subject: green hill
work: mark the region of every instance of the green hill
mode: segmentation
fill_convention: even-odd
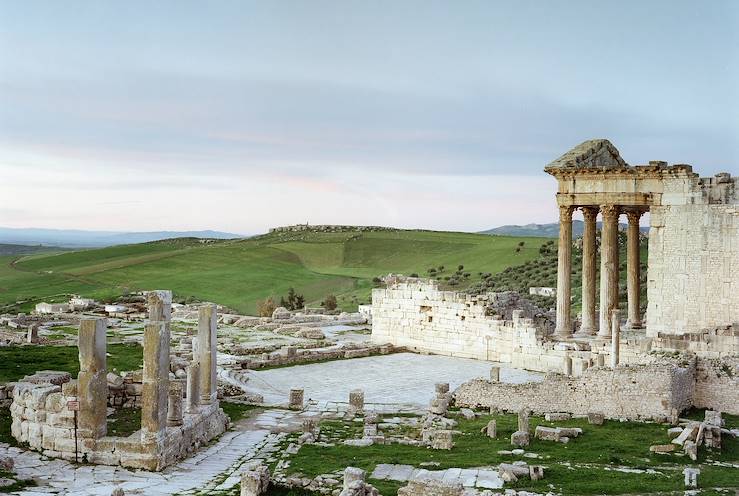
[[[27,310],[40,300],[65,299],[70,292],[106,299],[131,291],[146,289],[172,289],[178,298],[190,297],[218,302],[243,312],[254,312],[257,299],[285,294],[291,286],[304,295],[309,305],[317,305],[329,293],[337,294],[341,308],[350,309],[368,301],[374,278],[391,272],[396,273],[425,275],[428,268],[445,266],[440,279],[451,276],[460,264],[468,276],[460,281],[458,287],[468,286],[479,280],[479,273],[498,273],[510,266],[519,265],[539,257],[539,248],[548,239],[496,236],[466,233],[398,230],[394,231],[370,231],[275,233],[244,240],[204,240],[184,238],[63,253],[0,257],[0,310]]]

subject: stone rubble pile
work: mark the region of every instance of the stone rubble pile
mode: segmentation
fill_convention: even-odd
[[[672,436],[671,444],[681,446],[683,450],[693,461],[697,461],[698,451],[698,447],[702,445],[709,449],[721,449],[721,441],[722,433],[733,435],[731,431],[723,428],[723,420],[720,412],[716,411],[708,410],[705,413],[705,418],[703,422],[693,421],[683,422],[683,426],[679,427],[668,429],[668,435]],[[650,450],[654,452],[669,452],[675,449],[669,449],[666,445],[650,446]]]

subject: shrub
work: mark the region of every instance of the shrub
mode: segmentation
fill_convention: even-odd
[[[264,300],[257,301],[257,310],[258,316],[263,317],[271,317],[275,309],[276,309],[276,305],[272,297],[269,297]]]
[[[410,277],[414,278],[418,278],[420,276],[416,273],[412,273],[411,272]]]
[[[337,307],[337,300],[335,295],[331,294],[330,294],[328,295],[327,295],[322,303],[322,306],[327,310],[331,311],[336,309]]]

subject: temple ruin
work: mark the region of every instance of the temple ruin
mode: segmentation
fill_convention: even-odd
[[[581,414],[589,407],[612,417],[670,419],[692,405],[739,413],[739,378],[720,374],[720,369],[734,370],[739,364],[739,191],[738,178],[723,174],[701,179],[688,165],[657,161],[630,167],[610,142],[602,139],[583,142],[544,168],[558,180],[557,201],[560,217],[555,321],[547,321],[546,313],[514,293],[469,294],[441,290],[435,280],[398,277],[389,278],[387,288],[372,290],[373,341],[425,352],[494,361],[529,370],[559,373],[539,384],[511,385],[481,379],[464,385],[454,393],[459,404],[514,410],[524,404],[542,412],[556,403],[561,410]],[[582,211],[585,223],[582,244],[582,313],[576,317],[572,311],[572,214],[577,208]],[[649,212],[647,315],[640,313],[640,218]],[[619,218],[624,214],[628,220],[626,251],[627,301],[623,313],[619,307]],[[596,218],[600,214],[603,218],[598,251]],[[662,358],[677,353],[688,353],[681,358]]]

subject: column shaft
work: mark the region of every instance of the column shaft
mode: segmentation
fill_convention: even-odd
[[[200,385],[201,403],[206,404],[213,402],[217,396],[217,310],[215,305],[205,305],[199,308],[198,347],[198,361],[200,365]]]
[[[571,261],[572,239],[572,218],[573,206],[559,206],[560,218],[558,252],[557,304],[556,307],[556,333],[561,337],[569,337],[572,333],[571,308]]]
[[[601,206],[603,218],[601,237],[601,262],[600,285],[600,322],[598,336],[609,337],[611,333],[610,317],[613,310],[618,308],[618,281],[619,275],[618,252],[618,220],[620,211],[618,206],[610,205]]]
[[[142,441],[148,441],[153,438],[159,440],[167,427],[170,362],[170,341],[171,291],[157,290],[148,293],[149,320],[144,326],[143,354],[144,358],[141,423],[142,431]]]
[[[93,438],[105,437],[107,430],[107,399],[108,393],[106,359],[106,322],[104,318],[86,318],[81,320],[79,329],[78,338],[80,371],[78,375],[79,423],[79,428],[82,432],[83,437],[89,436]]]
[[[635,329],[642,328],[642,323],[640,313],[640,240],[639,219],[642,213],[642,211],[632,210],[627,212],[628,220],[627,247],[627,282],[628,304],[628,320],[627,327]]]
[[[598,207],[586,207],[582,208],[584,219],[583,248],[582,275],[582,317],[580,333],[586,335],[591,335],[595,334],[597,325],[596,320],[596,219],[598,212]]]

